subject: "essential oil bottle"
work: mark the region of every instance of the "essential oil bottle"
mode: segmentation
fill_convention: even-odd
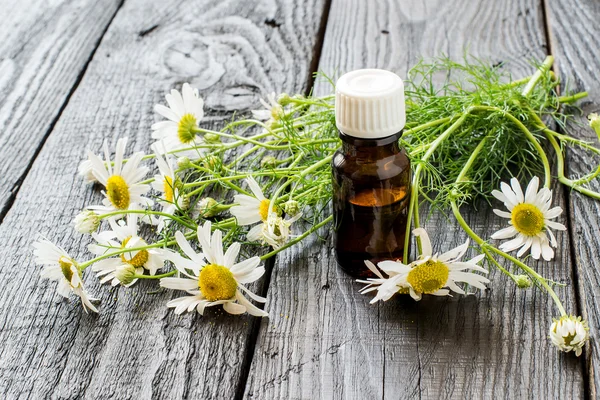
[[[363,69],[344,74],[336,83],[336,102],[335,107],[336,123],[342,143],[341,149],[336,152],[332,161],[333,186],[334,243],[337,262],[342,269],[352,276],[362,278],[374,276],[363,262],[369,260],[375,263],[385,260],[402,260],[409,202],[411,173],[409,160],[404,149],[398,145],[405,123],[404,85],[400,77],[389,71],[374,69]]]

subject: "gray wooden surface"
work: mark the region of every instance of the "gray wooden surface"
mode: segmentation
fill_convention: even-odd
[[[591,0],[579,1],[569,0],[560,2],[550,1],[548,11],[550,24],[552,28],[551,41],[553,53],[557,56],[557,69],[561,78],[567,80],[573,89],[587,90],[591,95],[580,103],[584,115],[600,111],[600,69],[599,38],[600,2]],[[590,324],[590,334],[597,338],[600,333],[600,305],[599,301],[600,289],[600,259],[599,255],[600,243],[599,227],[600,204],[576,192],[567,195],[570,224],[569,229],[573,245],[573,263],[577,280],[576,290],[582,312]],[[585,375],[588,379],[590,398],[596,398],[598,385],[600,385],[600,354],[597,340],[591,340],[586,353],[586,368]],[[576,176],[590,170],[595,163],[589,156],[576,150],[567,153],[567,170],[569,175]],[[597,143],[598,140],[593,130],[588,127],[587,120],[584,116],[577,121],[583,126],[571,124],[568,129],[579,137]],[[600,186],[596,180],[591,186],[597,192]]]
[[[406,1],[317,0],[187,1],[0,1],[3,23],[0,27],[0,237],[0,398],[262,399],[481,398],[594,398],[600,377],[597,341],[592,339],[581,360],[557,352],[548,344],[547,329],[556,311],[547,297],[536,290],[519,291],[499,273],[492,273],[491,289],[478,296],[413,300],[399,298],[384,304],[369,305],[369,297],[356,293],[360,287],[336,268],[327,234],[325,243],[314,237],[278,256],[271,271],[255,288],[267,296],[268,320],[211,312],[205,317],[177,316],[163,306],[174,294],[154,291],[154,284],[141,284],[130,290],[100,288],[95,279],[86,279],[91,291],[102,295],[102,314],[87,316],[76,302],[68,304],[56,295],[54,285],[41,280],[30,254],[30,243],[38,231],[82,255],[88,242],[66,226],[81,207],[99,201],[100,194],[74,177],[85,149],[98,149],[103,139],[130,136],[133,150],[148,150],[153,103],[162,102],[164,92],[187,81],[202,90],[209,124],[216,127],[234,111],[258,107],[258,97],[272,91],[307,92],[312,85],[311,73],[319,69],[329,73],[367,67],[389,68],[402,76],[419,57],[445,54],[460,59],[465,51],[493,62],[504,61],[515,76],[531,73],[530,60],[554,54],[560,76],[593,95],[582,103],[586,114],[600,109],[598,22],[600,6],[596,0]],[[569,231],[560,237],[561,254],[553,263],[536,265],[541,273],[567,284],[558,290],[569,310],[587,315],[593,336],[600,334],[598,235],[599,203],[559,188],[556,195],[568,216]],[[457,245],[466,239],[459,228],[437,217],[426,223],[438,248]],[[484,207],[481,213],[465,209],[470,224],[484,237],[496,230],[501,221]],[[568,171],[573,174],[589,168],[591,161],[574,151],[568,154]],[[573,127],[579,136],[596,140],[590,129]],[[316,93],[325,93],[330,89],[317,81]]]

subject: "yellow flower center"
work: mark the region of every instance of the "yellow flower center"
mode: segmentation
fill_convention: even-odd
[[[149,254],[147,250],[139,250],[136,255],[129,259],[125,255],[129,253],[121,253],[120,257],[123,263],[127,263],[137,268],[142,267],[145,265],[149,258]],[[128,242],[130,241],[131,237],[126,237],[122,242],[121,249],[125,249]],[[142,246],[146,244],[145,242],[141,241]]]
[[[410,283],[416,293],[432,294],[446,285],[449,275],[449,269],[445,264],[439,261],[430,260],[413,268],[409,273],[407,279],[408,283]]]
[[[114,175],[109,177],[107,181],[106,190],[107,196],[109,200],[116,208],[121,210],[128,209],[130,202],[130,198],[129,189],[124,179],[119,175]]]
[[[62,256],[61,256],[58,261],[59,265],[64,276],[70,283],[73,276],[73,272],[71,268],[74,264],[74,261],[66,257]]]
[[[268,212],[270,204],[270,200],[269,199],[265,199],[261,201],[259,207],[259,213],[261,217],[262,221],[266,221],[268,217]]]
[[[70,282],[72,278],[73,274],[71,268],[72,264],[67,258],[63,257],[60,257],[58,261],[59,264],[63,274],[68,281]]]
[[[195,133],[193,130],[197,125],[197,121],[195,116],[190,113],[183,115],[178,125],[178,137],[181,143],[185,144],[191,142],[195,137]]]
[[[541,210],[533,204],[521,203],[514,207],[511,213],[511,220],[513,225],[517,231],[527,236],[535,236],[544,230],[544,216]]]
[[[237,283],[233,275],[229,269],[223,266],[213,264],[209,264],[201,270],[198,282],[199,287],[203,295],[210,301],[227,300],[232,298],[235,296],[237,288]]]
[[[566,346],[570,346],[572,342],[576,335],[576,333],[575,333],[564,336],[563,335],[563,339]]]
[[[165,176],[164,179],[163,186],[164,190],[165,200],[171,203],[173,203],[174,197],[174,184],[173,179],[169,176]]]

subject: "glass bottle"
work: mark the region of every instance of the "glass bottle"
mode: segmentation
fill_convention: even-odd
[[[398,141],[405,123],[405,113],[403,81],[390,71],[368,69],[350,72],[339,79],[336,86],[336,121],[343,147],[336,152],[332,161],[333,183],[334,246],[338,265],[351,276],[363,278],[374,276],[363,261],[369,260],[375,263],[385,260],[402,260],[410,194],[410,182],[411,178],[410,161]]]

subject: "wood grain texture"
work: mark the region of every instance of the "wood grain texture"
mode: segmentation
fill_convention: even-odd
[[[133,141],[129,151],[150,149],[150,126],[154,121],[153,104],[164,102],[164,93],[186,81],[199,88],[206,101],[207,126],[218,127],[223,115],[258,107],[258,97],[272,91],[304,91],[324,4],[322,0],[186,1],[149,2],[133,0],[125,3],[113,21],[83,78],[34,163],[0,229],[1,250],[0,315],[0,399],[22,398],[215,399],[233,398],[245,373],[243,368],[247,350],[254,340],[251,336],[254,318],[247,316],[235,317],[213,309],[204,318],[193,314],[179,317],[165,307],[168,300],[182,294],[169,291],[156,291],[157,285],[143,282],[131,289],[101,287],[88,271],[84,278],[91,292],[101,298],[100,315],[86,315],[78,302],[66,303],[55,292],[55,284],[41,280],[31,254],[31,243],[38,232],[66,247],[75,258],[87,258],[85,249],[90,239],[74,232],[68,225],[75,214],[85,206],[99,202],[100,192],[85,186],[76,175],[77,167],[86,149],[99,149],[104,138],[114,145],[118,137],[127,136]]]
[[[121,4],[121,0],[108,0],[100,2],[91,0],[39,1],[31,0],[8,0],[0,3],[3,23],[0,27],[0,161],[0,222],[12,203],[24,176],[72,92],[111,20]]]
[[[507,398],[582,398],[584,390],[582,364],[572,355],[558,354],[547,338],[547,331],[557,312],[548,296],[537,290],[521,291],[494,269],[491,273],[491,289],[477,296],[445,298],[426,298],[418,303],[406,298],[397,298],[384,304],[368,305],[370,297],[358,295],[359,285],[341,272],[335,263],[329,239],[325,245],[314,243],[284,252],[277,259],[268,293],[271,319],[262,323],[246,391],[247,398],[336,399],[371,398]],[[514,75],[520,77],[531,73],[530,59],[544,59],[546,48],[542,10],[538,2],[528,0],[482,1],[424,1],[406,2],[333,0],[320,65],[321,70],[328,73],[375,67],[389,69],[403,76],[419,58],[444,54],[459,60],[466,51],[493,63],[503,61]],[[539,272],[567,285],[557,290],[569,310],[577,311],[570,262],[568,234],[559,236],[560,255],[551,263],[532,263]],[[436,216],[424,224],[434,239],[434,251],[446,250],[464,242],[466,236],[457,225],[440,216]],[[486,239],[501,226],[501,220],[481,204],[478,212],[465,207],[468,223]],[[317,93],[327,93],[332,89],[323,85],[317,87]],[[556,203],[564,205],[563,192],[558,190]]]
[[[600,17],[600,4],[595,1],[548,1],[547,5],[551,30],[552,49],[557,58],[556,67],[562,80],[571,91],[588,91],[589,97],[578,103],[582,109],[582,115],[576,116],[577,123],[570,124],[565,132],[598,145],[598,139],[595,133],[588,125],[586,116],[593,112],[600,112],[600,45],[598,41],[598,21]],[[590,398],[596,398],[600,380],[600,349],[598,345],[598,337],[600,333],[600,239],[598,234],[600,223],[600,202],[573,191],[570,195],[569,210],[574,249],[573,254],[579,286],[579,297],[584,316],[589,321],[591,338],[586,351],[586,360]],[[571,177],[583,175],[594,169],[600,161],[598,157],[593,157],[579,149],[569,149],[566,154],[567,175]],[[593,190],[600,191],[600,185],[596,179],[589,185]]]

